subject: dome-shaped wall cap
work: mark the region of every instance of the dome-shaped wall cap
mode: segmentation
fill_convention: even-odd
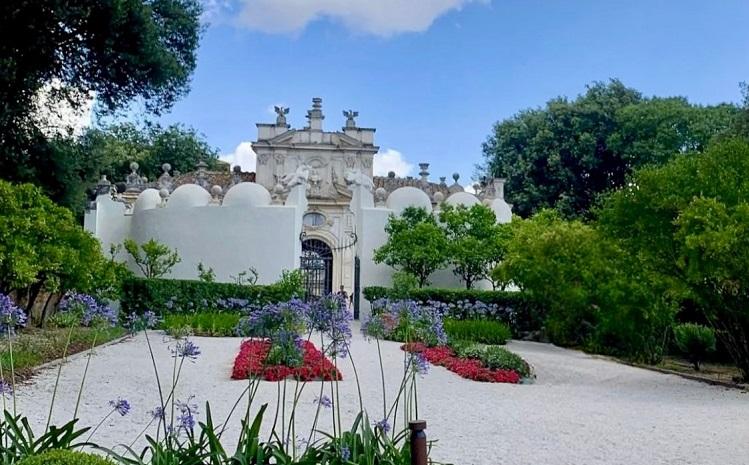
[[[201,186],[194,184],[184,184],[175,189],[172,193],[167,204],[167,208],[173,209],[182,208],[188,208],[206,206],[211,202],[211,194]]]
[[[400,215],[404,209],[411,206],[419,208],[423,208],[430,212],[432,211],[432,203],[428,195],[420,189],[410,186],[406,186],[394,190],[388,197],[386,201],[387,208],[393,210],[395,214]]]
[[[453,206],[463,205],[469,208],[476,204],[480,204],[480,200],[474,195],[470,193],[462,191],[464,192],[457,192],[450,195],[446,200],[446,204]]]
[[[251,182],[242,182],[231,187],[224,196],[223,201],[223,206],[233,206],[254,207],[270,205],[272,200],[271,196],[267,189],[259,184]]]
[[[162,200],[158,190],[151,188],[149,188],[142,191],[138,196],[133,206],[133,212],[137,213],[144,210],[155,209],[161,204]]]

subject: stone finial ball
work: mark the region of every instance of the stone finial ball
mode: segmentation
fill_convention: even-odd
[[[444,194],[440,191],[437,191],[433,196],[433,200],[438,204],[443,202],[445,198]]]
[[[240,174],[242,170],[240,165],[235,165],[233,168],[233,172],[237,174]]]
[[[396,177],[396,173],[394,171],[390,171],[387,173],[387,177],[390,178],[394,178]]]
[[[453,180],[457,183],[457,182],[460,177],[459,173],[455,172],[457,173],[453,173],[452,176]]]
[[[171,165],[169,163],[166,163],[162,164],[162,169],[164,173],[168,173],[171,169]]]
[[[139,165],[137,162],[133,161],[134,162],[131,162],[129,166],[132,171],[136,171],[139,169]]]
[[[169,197],[169,190],[165,188],[163,188],[159,190],[159,196],[163,199],[165,199]]]
[[[387,196],[387,190],[382,187],[380,187],[375,190],[375,198],[380,201],[385,199]]]
[[[147,183],[148,181],[148,177],[146,176],[142,176],[142,178],[141,178],[144,183]]]
[[[222,193],[222,187],[218,185],[215,185],[211,187],[211,194],[215,197],[220,196]]]
[[[274,192],[278,194],[283,193],[284,189],[283,185],[281,183],[277,183],[274,187]]]

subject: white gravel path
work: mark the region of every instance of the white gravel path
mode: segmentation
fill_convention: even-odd
[[[561,465],[614,464],[630,465],[689,464],[749,465],[749,394],[632,367],[544,344],[513,342],[508,346],[533,364],[539,377],[533,385],[488,384],[465,380],[441,367],[434,367],[420,382],[420,416],[428,421],[428,438],[439,440],[432,454],[436,460],[458,464],[556,464]],[[91,363],[80,414],[81,424],[94,426],[108,410],[109,399],[127,398],[134,408],[126,418],[111,417],[96,434],[95,440],[105,447],[132,440],[148,422],[147,411],[158,405],[156,385],[143,334],[98,350]],[[179,399],[194,394],[199,404],[210,401],[215,421],[222,421],[247,383],[229,379],[240,338],[195,338],[203,354],[195,363],[186,363],[178,392]],[[373,417],[380,417],[382,406],[379,371],[375,343],[365,341],[355,330],[352,351],[360,376],[365,404]],[[41,371],[31,383],[18,388],[19,408],[39,429],[44,426],[57,370],[53,367]],[[71,417],[86,356],[79,353],[64,365],[54,416],[58,424]],[[403,356],[397,343],[382,343],[390,400],[400,378]],[[348,361],[341,367],[345,378],[341,385],[341,407],[350,419],[359,409],[353,373]],[[314,402],[319,384],[309,383],[298,408],[299,421],[297,431],[307,431],[315,409]],[[164,384],[171,376],[171,360],[168,348],[173,342],[152,334],[158,364]],[[277,384],[264,382],[258,393],[257,402],[270,404],[265,432],[272,422]],[[226,435],[228,443],[236,440],[237,422],[233,422]],[[330,412],[324,412],[322,425],[330,424]]]

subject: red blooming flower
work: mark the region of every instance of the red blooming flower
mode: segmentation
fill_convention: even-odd
[[[431,364],[442,366],[464,378],[470,379],[475,381],[505,383],[519,383],[521,377],[515,370],[493,370],[486,367],[479,360],[462,358],[456,357],[454,351],[450,348],[446,346],[428,347],[420,343],[409,343],[401,346],[401,349],[410,352],[421,352]]]
[[[309,341],[303,342],[303,364],[298,367],[290,367],[282,365],[265,365],[265,360],[270,349],[270,342],[266,340],[247,340],[242,343],[238,354],[235,360],[232,375],[232,379],[246,379],[251,376],[258,376],[267,381],[279,381],[290,377],[299,379],[303,381],[322,380],[328,381],[333,380],[341,380],[342,376],[339,370]]]

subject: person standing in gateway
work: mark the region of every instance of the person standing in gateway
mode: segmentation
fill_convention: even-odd
[[[348,295],[348,294],[345,290],[344,285],[341,285],[338,292],[336,294],[345,304],[347,308],[348,309],[349,300]]]

